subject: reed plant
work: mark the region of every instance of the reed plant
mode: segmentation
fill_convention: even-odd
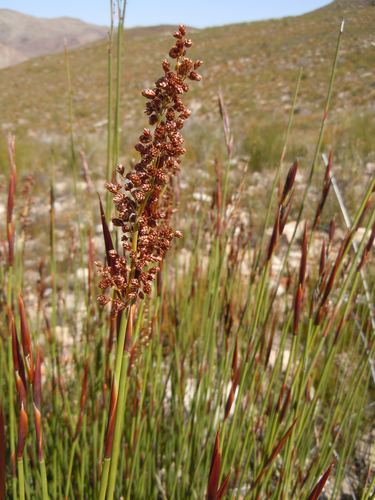
[[[162,66],[163,74],[152,87],[143,91],[149,128],[144,128],[134,148],[140,159],[127,168],[119,163],[120,84],[118,79],[116,117],[112,125],[112,91],[110,87],[106,187],[111,196],[104,207],[100,198],[98,212],[104,238],[99,248],[92,234],[98,219],[94,209],[81,212],[77,202],[73,218],[80,234],[73,236],[63,270],[57,268],[56,255],[55,179],[51,176],[49,221],[50,251],[40,257],[35,284],[24,279],[28,264],[24,259],[28,239],[22,237],[28,212],[18,194],[14,137],[9,138],[10,169],[5,233],[1,235],[2,246],[0,268],[1,373],[0,396],[0,499],[204,499],[317,499],[324,489],[328,498],[343,498],[344,486],[354,498],[374,498],[373,442],[367,454],[363,445],[374,429],[371,417],[375,378],[373,369],[374,279],[371,267],[375,230],[374,177],[365,189],[343,235],[338,218],[327,229],[321,222],[327,201],[339,192],[332,189],[333,155],[326,159],[321,192],[312,221],[305,217],[312,179],[317,174],[343,26],[340,30],[317,147],[302,197],[298,197],[298,161],[284,167],[301,77],[300,72],[262,232],[255,231],[244,195],[249,172],[245,166],[239,186],[232,185],[230,173],[234,140],[222,94],[218,99],[228,160],[224,166],[215,162],[216,182],[211,201],[188,199],[185,213],[178,216],[180,167],[185,150],[181,131],[190,114],[182,98],[199,79],[200,59],[193,63],[186,55],[192,44],[182,24],[174,34],[174,44]],[[81,152],[89,207],[94,207],[87,158]],[[121,56],[121,33],[125,11],[120,9],[117,57]],[[71,126],[72,163],[77,168],[74,138]],[[111,29],[109,63],[111,76],[113,37]],[[22,190],[25,201],[30,197],[30,188]],[[71,118],[74,114],[69,81]],[[84,265],[83,280],[78,272]]]

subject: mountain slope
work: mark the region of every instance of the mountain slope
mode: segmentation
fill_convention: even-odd
[[[204,60],[201,72],[203,79],[199,85],[192,85],[186,101],[194,114],[186,131],[194,141],[195,151],[191,161],[202,162],[208,147],[215,151],[212,132],[220,130],[217,102],[218,89],[222,89],[235,134],[235,142],[239,154],[251,155],[256,141],[262,141],[267,135],[272,138],[276,129],[282,137],[288,115],[299,70],[303,70],[293,129],[301,147],[290,153],[300,156],[314,143],[321,120],[341,21],[345,16],[345,26],[330,108],[327,130],[328,140],[332,141],[348,127],[349,119],[375,112],[375,69],[374,65],[375,33],[374,29],[375,9],[367,0],[337,0],[331,4],[314,12],[296,17],[218,27],[196,31],[192,36],[194,44],[190,57]],[[29,136],[33,142],[56,143],[68,142],[69,120],[66,74],[63,54],[41,57],[1,71],[0,86],[1,129],[4,138],[8,130],[15,132],[20,142]],[[154,86],[154,82],[161,74],[161,62],[167,55],[173,40],[170,26],[125,31],[124,36],[121,85],[121,155],[132,155],[132,145],[147,121],[143,113],[144,100],[141,96],[141,89]],[[98,41],[69,52],[73,98],[74,127],[77,143],[90,141],[98,148],[105,148],[108,79],[107,66],[108,51],[106,41]],[[278,150],[271,140],[271,147]]]
[[[322,8],[326,11],[331,10],[335,10],[343,12],[348,9],[364,8],[371,7],[375,6],[374,0],[336,0],[328,5]]]
[[[65,38],[70,47],[76,47],[107,36],[108,28],[86,23],[80,20],[66,17],[51,19],[38,18],[33,16],[24,14],[8,9],[0,9],[0,68],[12,65],[27,59],[51,53],[62,52]]]

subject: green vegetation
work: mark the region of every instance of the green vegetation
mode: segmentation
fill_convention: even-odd
[[[248,156],[259,136],[266,138],[272,126],[276,123],[279,130],[285,128],[298,73],[301,66],[303,72],[295,119],[296,132],[291,136],[287,160],[292,163],[294,150],[298,152],[305,151],[301,165],[312,153],[320,120],[320,114],[325,98],[326,76],[332,63],[336,27],[344,17],[346,25],[333,96],[329,123],[332,128],[327,144],[337,141],[342,127],[353,128],[362,113],[371,114],[375,95],[373,57],[373,7],[351,8],[337,0],[333,5],[299,17],[226,26],[193,31],[195,46],[200,48],[199,57],[205,61],[202,83],[190,91],[190,101],[194,122],[185,133],[191,145],[191,161],[187,166],[194,166],[195,149],[194,130],[199,124],[205,132],[201,140],[204,148],[211,148],[212,136],[218,131],[217,94],[221,87],[236,137],[235,155],[239,157]],[[0,89],[1,126],[4,133],[0,139],[1,160],[6,161],[6,131],[14,132],[22,149],[28,144],[39,154],[30,155],[17,153],[18,169],[23,172],[36,170],[30,166],[31,161],[40,161],[39,167],[42,171],[50,160],[51,146],[56,150],[67,146],[69,134],[69,116],[64,53],[35,59],[1,71]],[[77,146],[85,143],[87,153],[94,163],[101,166],[100,178],[103,178],[104,163],[108,96],[107,58],[108,50],[107,43],[102,41],[71,51],[70,56],[75,137]],[[120,160],[124,165],[134,156],[133,145],[143,124],[141,90],[152,82],[158,68],[157,62],[165,57],[169,48],[167,35],[172,29],[155,27],[148,31],[136,29],[125,31],[121,60],[121,81]],[[270,154],[261,168],[274,168],[274,157]],[[116,74],[117,63],[116,35],[113,44],[113,67]],[[373,142],[370,137],[368,144],[374,161]],[[357,133],[365,136],[365,128]],[[61,156],[56,154],[56,162]]]
[[[341,122],[337,103],[343,82],[343,52],[349,59],[350,52],[337,24],[322,9],[305,17],[246,25],[259,34],[249,41],[246,28],[232,26],[193,33],[194,45],[190,50],[183,25],[176,31],[170,74],[167,62],[159,69],[168,42],[163,38],[125,38],[118,46],[122,71],[116,74],[112,51],[91,68],[98,78],[89,100],[75,96],[77,67],[90,78],[90,70],[83,71],[83,60],[103,49],[95,43],[61,59],[71,79],[72,93],[56,57],[38,59],[39,64],[55,64],[55,90],[45,97],[46,110],[52,97],[66,113],[66,127],[57,114],[44,115],[48,136],[25,137],[24,124],[0,151],[2,164],[10,163],[2,196],[6,199],[0,249],[0,499],[204,499],[317,499],[324,487],[327,498],[374,498],[373,435],[374,280],[372,246],[375,236],[373,119],[361,108],[367,100],[360,90],[352,115]],[[305,69],[299,73],[298,60],[306,43],[305,58],[321,50],[327,63],[319,65],[319,77],[325,86],[304,86],[311,76]],[[269,79],[280,57],[275,58],[275,47],[284,52],[286,62],[296,58],[286,90]],[[264,93],[265,105],[273,119],[256,114],[251,92]],[[313,50],[306,41],[306,24],[327,34]],[[184,47],[204,61],[202,85],[195,65],[182,59]],[[142,114],[140,92],[161,74],[165,78],[144,92],[149,125]],[[34,68],[30,62],[2,72],[13,80],[15,72]],[[91,108],[103,132],[90,131]],[[113,83],[113,93],[104,100],[105,76]],[[247,81],[244,52],[254,65]],[[343,221],[344,201],[351,220],[347,229]],[[276,35],[271,39],[259,36],[266,27]],[[282,43],[280,27],[293,33]],[[58,87],[64,88],[66,102],[57,98]],[[260,65],[260,50],[268,56],[267,65]],[[225,30],[226,53],[219,53]],[[117,163],[135,157],[131,167]],[[142,64],[135,64],[134,54],[142,54]],[[218,98],[215,83],[223,86]],[[357,19],[354,11],[349,10],[349,19]],[[357,66],[367,62],[358,55]],[[242,97],[235,88],[241,81]],[[189,119],[189,100],[194,112]],[[32,170],[36,176],[21,177]]]

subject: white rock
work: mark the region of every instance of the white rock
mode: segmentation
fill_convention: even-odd
[[[199,201],[203,201],[210,202],[212,201],[212,197],[211,196],[204,193],[195,192],[194,194],[193,192],[193,198]]]
[[[282,371],[285,372],[287,368],[290,356],[290,351],[288,350],[284,350],[282,354],[276,349],[271,349],[269,360],[269,364],[272,368],[275,366],[277,358],[281,355],[283,356],[282,361]]]
[[[76,272],[76,276],[78,280],[83,281],[87,281],[88,277],[88,269],[86,268],[78,268]]]
[[[364,227],[360,227],[354,234],[354,241],[359,245],[361,242],[365,233],[365,229],[366,230]],[[370,231],[369,231],[366,238],[367,240],[370,234]]]
[[[55,331],[56,339],[57,341],[62,343],[64,347],[65,346],[72,345],[73,343],[73,338],[69,333],[69,328],[65,326],[63,327],[62,327],[58,325],[55,327]]]
[[[296,221],[291,221],[285,225],[283,233],[286,237],[289,244],[291,240],[296,226]],[[300,239],[303,235],[305,223],[305,221],[300,221],[297,228],[295,240]]]

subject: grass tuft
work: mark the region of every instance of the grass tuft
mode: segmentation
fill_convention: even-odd
[[[328,106],[333,98],[335,71],[340,72],[341,27],[330,78],[326,70],[327,97],[309,174],[303,166],[305,160],[289,160],[295,135],[304,133],[298,126],[299,89],[304,71],[299,72],[285,129],[274,126],[272,152],[267,142],[258,144],[241,163],[236,155],[237,131],[224,91],[219,93],[216,131],[198,128],[185,102],[193,102],[202,61],[187,59],[192,44],[182,24],[173,34],[173,45],[162,65],[162,76],[142,92],[149,126],[142,127],[129,167],[120,164],[121,146],[120,114],[133,112],[122,107],[122,30],[125,11],[120,9],[117,49],[112,28],[109,43],[108,151],[103,156],[107,193],[105,204],[102,186],[98,188],[99,206],[95,211],[92,197],[98,177],[87,147],[81,147],[83,183],[79,181],[75,151],[74,100],[68,62],[71,153],[63,160],[74,169],[66,182],[73,186],[66,204],[59,178],[54,171],[57,153],[47,161],[52,175],[46,175],[40,220],[33,219],[32,179],[19,180],[14,136],[9,136],[5,224],[0,236],[0,355],[1,365],[0,404],[0,498],[41,499],[190,499],[317,499],[324,490],[330,498],[344,498],[343,487],[346,481],[357,498],[372,498],[375,483],[372,410],[374,390],[374,280],[372,247],[375,237],[374,175],[364,176],[354,202],[346,206],[339,184],[342,179],[336,158],[345,156],[343,143],[332,147],[320,173],[320,159],[327,133]],[[183,195],[184,160],[189,165],[189,135],[196,138],[194,186],[190,197]],[[112,53],[117,50],[116,109],[112,124]],[[249,199],[248,192],[259,168],[266,186]],[[33,224],[43,229],[42,252],[38,253],[33,230]],[[258,161],[259,154],[277,166],[271,177]],[[369,160],[368,150],[359,148],[360,162]],[[193,33],[199,50],[202,34]],[[213,42],[220,31],[210,30]],[[42,189],[35,175],[35,190]],[[139,81],[148,79],[148,69]],[[33,407],[34,420],[28,418]]]

